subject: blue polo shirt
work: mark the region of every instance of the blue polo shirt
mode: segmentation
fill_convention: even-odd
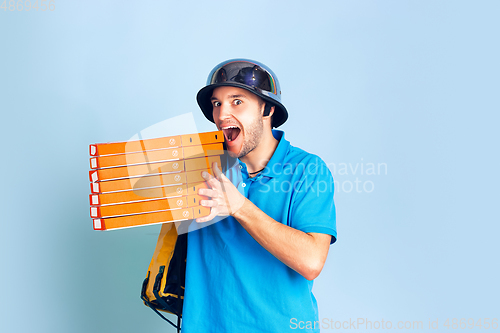
[[[193,229],[188,233],[188,248],[182,328],[182,333],[287,332],[319,332],[319,325],[310,329],[299,329],[309,322],[318,321],[317,303],[312,291],[313,281],[309,281],[280,261],[254,240],[234,217],[220,217],[217,223],[206,222],[206,226],[192,224]],[[331,244],[337,238],[333,178],[325,163],[319,157],[292,146],[284,137],[284,132],[273,129],[273,134],[279,143],[265,170],[253,179],[249,177],[245,163],[236,158],[234,165],[228,165],[225,173],[240,192],[274,220],[301,231],[328,234],[332,236]]]

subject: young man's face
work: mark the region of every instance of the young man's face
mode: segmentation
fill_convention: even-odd
[[[218,129],[223,130],[228,151],[231,156],[240,158],[245,156],[257,147],[262,137],[263,131],[263,126],[262,117],[264,104],[261,98],[254,94],[244,89],[228,86],[222,86],[214,89],[211,100],[213,107],[213,117]]]

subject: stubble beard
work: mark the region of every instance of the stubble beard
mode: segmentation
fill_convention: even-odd
[[[245,139],[242,145],[240,152],[237,157],[240,159],[245,156],[256,148],[262,139],[263,129],[262,117],[258,117],[248,128],[245,129]],[[235,155],[234,153],[229,155]]]

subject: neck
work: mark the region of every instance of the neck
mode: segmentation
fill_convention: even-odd
[[[245,156],[240,159],[247,165],[247,170],[250,177],[257,176],[257,173],[252,175],[251,173],[265,168],[268,162],[273,155],[278,145],[279,141],[275,139],[270,128],[264,132],[261,140],[256,148]]]

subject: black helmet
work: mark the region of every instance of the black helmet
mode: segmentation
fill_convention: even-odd
[[[272,127],[278,127],[284,123],[288,117],[288,113],[285,107],[281,103],[281,92],[279,83],[275,74],[265,65],[256,61],[244,59],[231,59],[221,63],[214,68],[209,75],[207,81],[207,85],[198,92],[197,97],[197,101],[201,109],[205,116],[209,121],[214,122],[213,115],[213,107],[211,101],[212,93],[215,88],[221,86],[232,86],[248,90],[260,97],[267,102],[267,106],[275,106],[275,110],[272,119]]]

